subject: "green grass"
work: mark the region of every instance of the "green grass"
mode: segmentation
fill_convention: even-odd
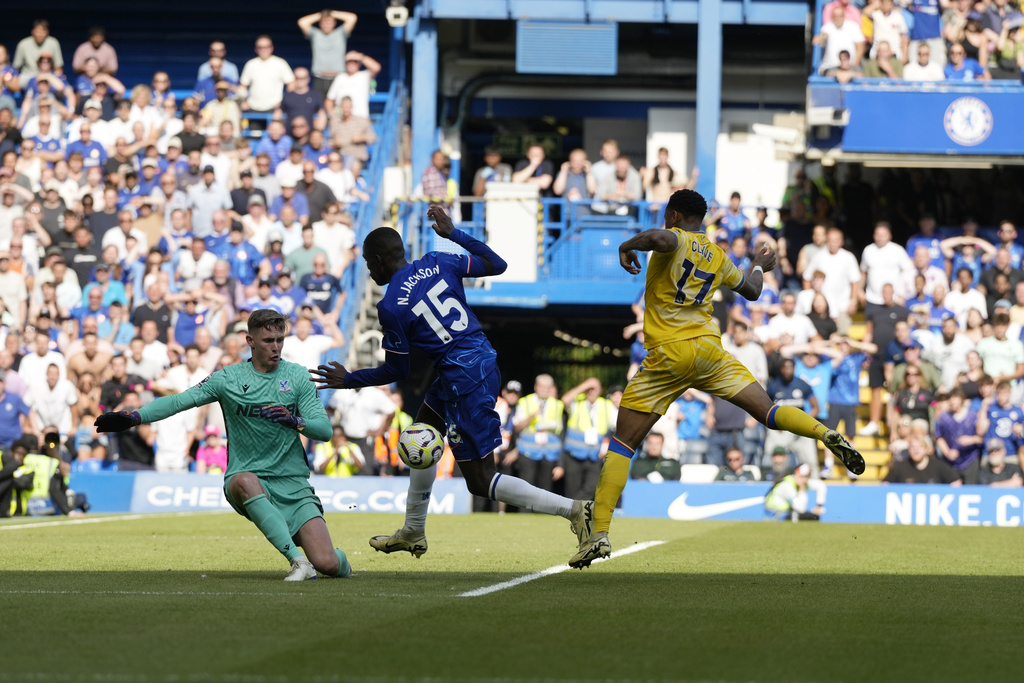
[[[283,584],[286,563],[247,521],[231,513],[149,517],[80,525],[0,529],[0,681],[129,681],[259,683],[278,681],[478,681],[490,683],[521,681],[973,681],[1020,680],[1019,638],[1023,633],[1021,529],[910,527],[616,520],[611,537],[616,548],[656,539],[667,543],[581,571],[567,571],[474,599],[457,594],[559,565],[572,553],[574,541],[564,520],[531,515],[435,517],[428,522],[429,551],[422,559],[373,553],[365,539],[397,528],[400,517],[356,514],[328,516],[335,542],[347,551],[357,573],[352,579]]]

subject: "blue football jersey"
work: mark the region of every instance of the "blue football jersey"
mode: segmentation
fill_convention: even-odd
[[[474,314],[467,304],[462,280],[469,275],[472,255],[430,252],[397,272],[392,278],[382,299],[377,305],[379,319],[384,335],[382,345],[387,352],[407,354],[413,346],[426,352],[440,375],[440,384],[448,397],[463,395],[481,383],[496,366],[496,355]]]

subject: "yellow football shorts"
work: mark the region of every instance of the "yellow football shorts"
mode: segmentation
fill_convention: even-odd
[[[744,365],[723,349],[720,338],[711,334],[690,339],[668,343],[650,350],[636,375],[629,381],[621,400],[621,406],[637,411],[664,415],[670,405],[688,388],[694,388],[726,400],[730,399],[743,389],[756,381]]]

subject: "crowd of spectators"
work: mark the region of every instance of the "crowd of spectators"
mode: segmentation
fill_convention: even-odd
[[[211,43],[208,58],[198,55],[196,81],[173,91],[167,72],[157,70],[149,84],[127,85],[118,80],[118,52],[98,26],[73,50],[64,50],[45,20],[37,20],[12,53],[0,45],[0,403],[0,448],[7,449],[25,434],[44,444],[57,433],[67,457],[82,467],[116,462],[119,469],[223,470],[223,421],[218,408],[196,410],[116,437],[98,434],[92,425],[100,412],[136,408],[155,396],[184,391],[220,367],[246,361],[245,325],[250,310],[269,307],[291,317],[293,324],[283,357],[315,368],[323,353],[344,343],[338,324],[356,251],[353,214],[369,197],[361,172],[376,139],[367,108],[380,63],[346,47],[358,17],[350,12],[326,11],[300,18],[298,27],[311,43],[312,68],[294,67],[273,54],[273,41],[265,35],[255,39],[256,56],[240,66],[229,60],[223,41]]]
[[[861,77],[914,81],[1024,79],[1024,17],[1017,3],[1009,0],[911,0],[897,4],[892,0],[869,0],[866,4],[849,0],[833,0],[824,6],[821,30],[813,39],[814,44],[823,48],[818,73],[835,78],[842,83]]]

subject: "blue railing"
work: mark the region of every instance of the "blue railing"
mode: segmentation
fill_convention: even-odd
[[[619,266],[617,245],[639,231],[661,226],[664,204],[642,201],[631,205],[627,215],[603,215],[592,212],[593,199],[574,202],[559,198],[544,198],[539,201],[537,219],[537,284],[542,291],[546,286],[570,282],[590,282],[608,285],[640,283],[638,276],[629,275]],[[431,198],[416,197],[396,201],[391,207],[393,224],[401,227],[406,239],[410,257],[417,258],[430,251],[452,249],[451,243],[438,237],[433,231],[425,214]],[[483,198],[465,197],[459,199],[453,213],[458,227],[477,239],[487,242],[486,202]]]
[[[353,217],[357,245],[361,245],[367,234],[378,225],[378,220],[381,214],[382,188],[385,167],[396,162],[402,127],[401,125],[405,111],[405,93],[401,82],[395,81],[391,85],[385,107],[378,126],[378,141],[371,149],[371,160],[364,176],[367,181],[370,200],[357,205]],[[324,362],[335,361],[344,362],[356,334],[356,325],[368,281],[368,273],[364,261],[358,257],[345,272],[342,283],[347,295],[339,320],[339,326],[346,340],[344,346],[324,355]],[[329,392],[322,392],[322,398],[326,401],[329,397]]]

